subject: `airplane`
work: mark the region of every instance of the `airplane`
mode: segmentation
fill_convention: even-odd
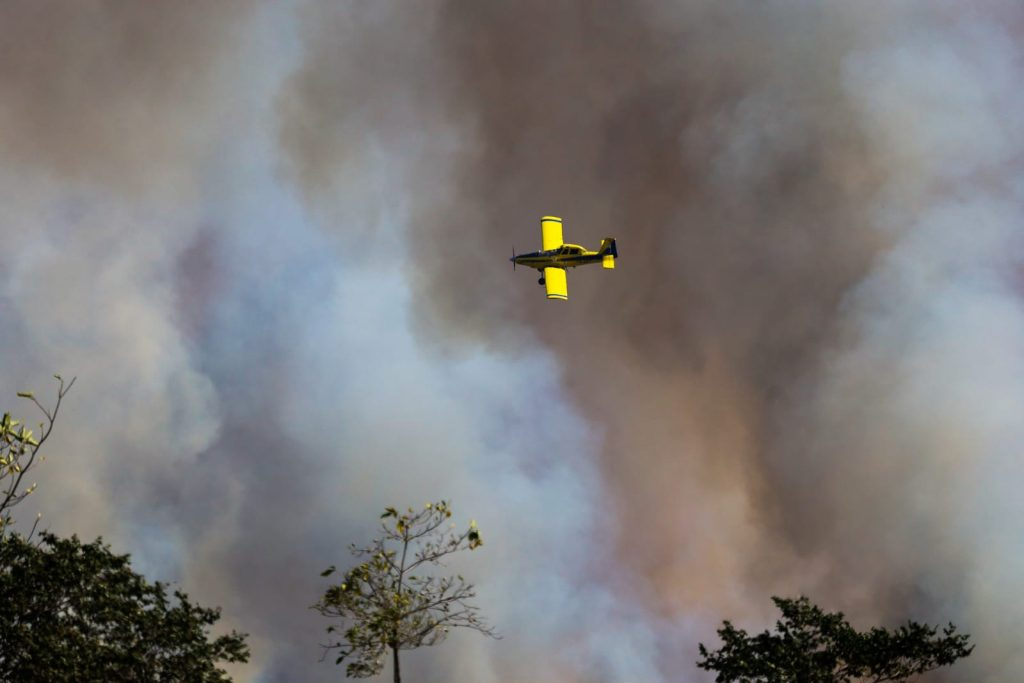
[[[562,219],[554,216],[545,216],[541,218],[542,238],[542,250],[534,252],[516,255],[514,251],[511,259],[514,269],[517,264],[537,269],[541,274],[537,284],[546,285],[547,299],[568,300],[566,269],[588,264],[600,262],[605,269],[614,269],[618,255],[615,238],[605,238],[597,251],[590,251],[581,246],[563,243],[562,234]]]

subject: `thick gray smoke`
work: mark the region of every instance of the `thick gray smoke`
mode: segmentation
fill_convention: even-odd
[[[240,681],[337,680],[340,670],[317,660],[323,624],[307,607],[324,587],[317,574],[370,532],[379,508],[451,497],[458,516],[478,519],[488,544],[458,565],[480,585],[480,605],[506,638],[492,642],[468,633],[407,660],[417,681],[703,681],[692,662],[723,617],[759,628],[770,615],[768,595],[805,593],[866,623],[903,618],[956,621],[980,643],[955,676],[990,682],[1013,680],[1024,668],[1014,638],[1024,567],[1017,451],[1024,440],[1024,315],[1021,310],[1022,124],[1021,10],[1013,3],[685,2],[325,2],[144,5],[96,0],[88,3],[12,2],[0,7],[0,132],[2,387],[43,389],[52,371],[79,375],[24,520],[40,509],[56,532],[105,536],[154,578],[175,579],[201,602],[223,605],[226,624],[251,633],[254,662],[235,671]],[[537,248],[540,215],[563,215],[567,240],[593,246],[606,234],[620,239],[617,270],[571,272],[568,305],[545,301],[531,274],[507,269],[507,252]]]
[[[566,399],[559,366],[541,345],[502,356],[481,348],[442,360],[425,352],[411,329],[413,302],[405,271],[410,254],[402,246],[413,216],[400,202],[411,179],[367,123],[351,144],[355,169],[338,187],[337,203],[306,203],[294,184],[282,180],[277,139],[287,80],[303,50],[291,7],[141,11],[134,3],[95,3],[76,7],[22,3],[5,7],[5,43],[19,45],[0,73],[4,118],[3,141],[3,387],[43,390],[52,371],[79,376],[62,414],[48,460],[37,471],[40,492],[17,515],[30,522],[38,509],[55,532],[105,536],[153,578],[177,580],[197,601],[224,606],[224,624],[250,633],[254,662],[234,670],[240,681],[337,680],[339,668],[318,661],[325,623],[307,608],[327,585],[318,574],[328,564],[346,562],[346,544],[366,539],[381,508],[450,497],[463,524],[476,517],[488,544],[457,567],[479,584],[482,606],[511,646],[501,649],[472,634],[457,634],[443,650],[410,656],[408,666],[424,680],[499,680],[510,670],[535,681],[576,671],[579,660],[620,677],[642,664],[655,677],[643,617],[600,583],[579,579],[601,553],[600,535],[611,522],[598,505],[601,485],[591,458],[601,437]],[[634,634],[608,649],[616,625]],[[522,652],[544,650],[551,656],[524,660]],[[582,632],[583,619],[606,625]]]
[[[1021,187],[1014,179],[1021,153],[1021,55],[1013,41],[1024,17],[1013,4],[835,3],[810,8],[804,3],[474,3],[438,1],[413,16],[400,2],[366,14],[323,10],[309,22],[306,62],[293,83],[283,138],[308,189],[345,176],[353,158],[319,143],[326,125],[334,145],[350,144],[348,132],[371,123],[422,190],[411,196],[418,332],[447,353],[482,346],[513,352],[533,334],[557,354],[572,398],[604,432],[599,465],[616,519],[614,566],[589,567],[605,579],[626,575],[643,588],[631,596],[656,621],[657,667],[666,679],[689,669],[696,622],[705,628],[715,614],[757,620],[770,592],[808,593],[861,619],[953,618],[983,643],[963,671],[976,680],[1007,680],[1017,671],[1011,625],[1022,616],[1003,600],[1019,592],[1020,543],[1011,520],[1019,517],[1012,452],[1022,441],[1021,309],[1019,296]],[[604,235],[618,236],[623,257],[615,273],[572,272],[568,307],[546,303],[528,275],[499,271],[494,258],[511,247],[534,248],[540,214],[563,215],[568,239],[593,246]]]

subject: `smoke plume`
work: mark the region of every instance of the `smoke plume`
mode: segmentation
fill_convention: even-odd
[[[1023,191],[1017,172],[1024,146],[1020,9],[1014,3],[894,2],[511,2],[239,3],[153,5],[97,0],[81,3],[9,2],[0,9],[0,195],[4,202],[0,264],[0,386],[43,393],[50,373],[77,375],[23,522],[41,509],[54,532],[106,537],[153,579],[175,580],[201,603],[223,606],[226,625],[250,633],[254,661],[233,671],[239,681],[336,680],[342,671],[318,657],[324,622],[307,608],[325,587],[319,570],[346,561],[346,544],[367,540],[379,509],[452,498],[456,516],[478,519],[487,545],[452,566],[479,585],[479,603],[504,640],[457,633],[444,646],[407,655],[408,676],[420,680],[631,682],[709,680],[694,668],[697,641],[712,643],[720,619],[759,629],[771,618],[769,595],[803,593],[863,624],[953,620],[979,642],[955,676],[995,683],[1024,670],[1014,637],[1024,565],[1017,451],[1024,442],[1024,319],[1021,275]],[[532,274],[508,268],[508,252],[537,249],[543,214],[563,215],[567,241],[593,247],[606,235],[619,239],[618,267],[571,271],[568,304],[546,301]]]
[[[807,593],[862,620],[949,617],[976,634],[982,645],[962,671],[979,680],[1003,680],[1017,670],[1009,624],[1020,617],[998,597],[1018,592],[1009,568],[1020,562],[1012,450],[1024,435],[1014,419],[1021,407],[1020,186],[1013,178],[1021,153],[1019,14],[1010,4],[879,3],[809,7],[796,3],[435,3],[408,30],[410,12],[397,4],[373,17],[322,13],[310,23],[308,57],[291,90],[302,110],[324,116],[336,140],[368,120],[421,184],[409,237],[419,335],[446,355],[482,346],[514,354],[534,337],[557,354],[572,400],[603,434],[598,463],[614,519],[614,555],[588,567],[602,582],[626,582],[654,628],[658,671],[675,679],[693,657],[693,622],[706,624],[715,614],[758,620],[771,593]],[[497,270],[495,254],[535,247],[538,217],[550,212],[566,218],[566,240],[592,245],[605,235],[618,236],[622,258],[615,273],[572,272],[569,306],[550,306],[525,275]],[[293,119],[285,117],[283,138],[308,188],[349,165],[349,157],[307,153],[321,129],[295,140]]]

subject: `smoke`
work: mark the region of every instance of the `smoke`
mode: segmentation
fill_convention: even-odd
[[[136,497],[145,466],[165,472],[180,466],[215,437],[219,422],[213,386],[196,365],[189,342],[177,327],[175,259],[197,235],[200,215],[194,204],[201,181],[193,174],[216,127],[221,105],[213,90],[213,76],[227,59],[222,46],[231,22],[246,13],[226,2],[205,18],[178,6],[148,12],[129,2],[87,2],[69,10],[63,3],[12,2],[0,9],[4,56],[0,72],[0,189],[5,209],[0,227],[6,246],[3,257],[4,386],[31,386],[42,396],[51,372],[78,375],[79,383],[68,401],[78,404],[63,415],[54,449],[68,452],[47,473],[51,510],[78,511],[79,532],[89,535],[114,528]]]
[[[1019,592],[1012,575],[1022,553],[1012,526],[1020,507],[1006,485],[1017,474],[1009,454],[1021,442],[1020,307],[1020,186],[1012,179],[1020,158],[1019,11],[1009,4],[895,3],[805,6],[797,3],[438,3],[411,12],[394,4],[372,17],[319,13],[308,35],[307,59],[290,91],[307,119],[326,124],[301,145],[292,117],[285,116],[282,139],[306,188],[322,187],[325,168],[340,182],[352,157],[308,153],[311,139],[344,140],[366,125],[395,142],[390,154],[431,187],[404,196],[416,217],[410,234],[417,332],[444,356],[483,346],[514,354],[533,336],[557,354],[572,399],[605,434],[598,463],[615,518],[614,557],[589,565],[590,576],[642,586],[628,597],[649,616],[660,674],[669,679],[690,666],[695,638],[708,638],[715,616],[763,620],[769,593],[806,593],[865,622],[903,618],[952,619],[979,637],[979,651],[959,670],[978,680],[1002,680],[1019,670],[1009,635],[1020,615],[998,597]],[[523,274],[499,271],[495,255],[537,243],[537,218],[550,212],[566,218],[566,239],[593,246],[604,235],[618,236],[622,258],[615,273],[573,272],[569,306],[550,306]],[[611,680],[636,677],[608,669]]]
[[[352,145],[354,166],[338,202],[316,204],[282,181],[276,145],[281,95],[298,55],[293,10],[183,6],[148,13],[122,3],[96,3],[71,11],[51,5],[11,5],[4,27],[17,47],[4,75],[3,237],[4,387],[43,389],[51,371],[79,377],[61,413],[48,460],[37,472],[40,492],[17,515],[30,521],[39,509],[54,532],[106,537],[152,579],[175,580],[200,603],[224,607],[224,625],[250,633],[254,662],[232,670],[239,680],[334,680],[339,668],[318,661],[325,622],[308,609],[327,586],[318,573],[329,564],[346,562],[348,543],[365,541],[381,508],[449,497],[462,524],[477,518],[488,546],[456,566],[479,584],[483,608],[514,649],[493,661],[488,641],[456,634],[449,652],[410,656],[409,666],[439,680],[458,675],[493,680],[512,668],[534,679],[573,669],[575,657],[610,662],[600,642],[580,642],[564,653],[524,663],[519,653],[562,640],[574,615],[616,624],[640,623],[641,616],[618,607],[607,588],[575,579],[594,556],[594,525],[608,523],[594,501],[602,486],[588,457],[599,438],[564,397],[559,367],[542,347],[505,357],[483,350],[443,360],[424,353],[412,331],[402,236],[411,229],[411,215],[391,202],[409,179],[381,140]],[[572,603],[581,597],[599,604],[583,611]],[[649,647],[640,625],[635,648]]]
[[[323,621],[307,608],[325,587],[318,571],[346,560],[345,546],[368,538],[379,508],[450,497],[459,519],[477,518],[488,544],[452,566],[479,585],[481,607],[505,638],[494,642],[467,632],[405,661],[416,680],[642,681],[701,680],[692,663],[723,617],[760,629],[770,616],[768,595],[803,593],[866,624],[903,619],[952,620],[976,636],[978,649],[955,673],[980,681],[1005,681],[1022,669],[1014,639],[1022,562],[1017,452],[1022,440],[1021,184],[1020,11],[1014,4],[722,2],[418,2],[171,5],[161,8],[98,0],[68,8],[56,3],[7,3],[0,11],[0,132],[2,387],[42,391],[51,372],[77,375],[24,521],[41,509],[55,532],[107,537],[152,578],[177,580],[198,602],[223,606],[226,625],[251,633],[253,663],[234,671],[239,681],[334,680],[340,671],[318,660]],[[570,274],[568,306],[546,302],[530,274],[506,268],[506,254],[537,247],[540,215],[563,215],[567,240],[589,246],[615,235],[622,255],[615,271],[581,269]]]

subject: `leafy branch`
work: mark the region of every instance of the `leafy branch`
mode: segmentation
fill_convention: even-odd
[[[0,420],[0,537],[14,521],[9,511],[36,490],[36,483],[23,488],[24,477],[36,462],[42,447],[52,433],[63,399],[75,382],[75,378],[66,384],[61,375],[53,375],[58,383],[57,397],[53,408],[49,409],[38,400],[31,391],[17,392],[18,397],[31,401],[46,418],[38,424],[38,434],[6,412]]]
[[[752,637],[726,620],[718,631],[723,646],[713,653],[700,643],[698,667],[717,672],[716,683],[771,683],[779,681],[813,681],[823,683],[846,683],[856,680],[898,683],[932,670],[951,664],[973,652],[968,635],[956,633],[956,627],[951,623],[939,632],[939,628],[910,621],[893,630],[876,627],[859,633],[846,621],[842,613],[827,613],[804,597],[795,600],[772,597],[783,616],[776,624],[774,633],[765,631]]]
[[[420,511],[409,508],[404,514],[389,506],[381,516],[381,535],[365,547],[349,546],[350,554],[363,561],[345,572],[340,582],[328,588],[323,597],[312,607],[322,615],[343,622],[327,627],[332,641],[323,645],[325,651],[338,650],[337,665],[348,659],[346,674],[351,677],[366,677],[378,674],[383,668],[386,649],[392,650],[396,683],[400,681],[398,651],[439,644],[453,628],[467,628],[495,638],[499,637],[480,615],[479,609],[470,602],[476,597],[475,587],[461,576],[444,576],[434,573],[447,556],[462,550],[476,550],[484,541],[474,520],[463,531],[457,531],[447,501],[426,504]],[[332,565],[321,576],[329,576],[338,570]]]

